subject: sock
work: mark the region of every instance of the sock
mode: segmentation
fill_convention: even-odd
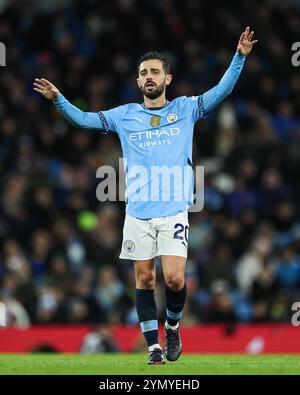
[[[166,329],[170,329],[175,330],[179,327],[179,322],[176,322],[178,323],[174,326],[168,324],[168,321],[166,321],[165,324]]]
[[[155,301],[154,296],[154,290],[148,289],[136,289],[136,304],[137,312],[142,332],[146,340],[148,347],[158,344],[158,329],[157,310]]]
[[[166,286],[166,295],[167,317],[167,325],[173,327],[174,327],[175,330],[178,326],[179,321],[181,318],[185,302],[186,294],[186,283],[183,288],[180,291],[176,292],[172,291],[171,289]]]
[[[153,350],[154,352],[154,349],[162,349],[160,345],[157,343],[155,344],[154,344],[148,347],[149,352],[150,354]]]

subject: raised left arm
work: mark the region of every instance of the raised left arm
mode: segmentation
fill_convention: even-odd
[[[254,30],[250,32],[250,28],[247,27],[240,37],[237,47],[237,51],[229,67],[226,71],[218,84],[203,94],[203,102],[204,112],[207,113],[213,109],[229,95],[232,91],[241,73],[245,60],[246,56],[250,53],[254,45],[259,40],[252,40],[254,34]]]

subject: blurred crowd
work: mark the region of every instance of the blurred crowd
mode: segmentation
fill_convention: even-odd
[[[241,33],[248,24],[254,29],[259,42],[249,57],[234,92],[208,119],[197,124],[194,135],[194,165],[205,165],[205,207],[200,213],[190,213],[189,254],[187,269],[188,298],[182,323],[189,325],[206,322],[290,322],[292,302],[300,300],[300,219],[299,215],[300,187],[300,72],[291,63],[291,45],[300,39],[300,9],[297,1],[280,0],[243,0],[234,5],[232,1],[170,0],[60,1],[1,1],[0,16],[0,39],[7,47],[7,65],[0,70],[0,299],[6,303],[10,316],[10,325],[23,326],[38,323],[119,323],[134,325],[138,323],[135,307],[135,282],[132,262],[119,260],[124,212],[124,203],[98,202],[96,170],[102,165],[118,166],[121,150],[117,136],[76,129],[65,121],[52,104],[35,93],[32,88],[34,78],[43,77],[53,82],[72,103],[84,110],[100,111],[129,102],[143,102],[136,84],[136,59],[150,49],[162,50],[170,57],[174,79],[167,95],[169,100],[182,95],[198,95],[217,83],[229,64]],[[158,282],[156,290],[160,322],[165,319],[164,288],[160,266],[157,259]]]

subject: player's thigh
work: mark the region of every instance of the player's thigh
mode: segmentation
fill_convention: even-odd
[[[177,290],[181,289],[184,286],[185,280],[186,258],[181,256],[172,256],[161,256],[161,262],[164,279],[167,286],[172,289]]]
[[[128,259],[137,261],[140,260],[148,260],[154,258],[156,254],[156,234],[148,221],[141,220],[137,218],[130,216],[127,214],[125,218],[123,230],[123,237],[122,248],[120,256],[121,259]]]
[[[170,216],[163,222],[159,228],[157,236],[157,255],[162,256],[176,256],[180,257],[187,258],[188,240],[188,230],[189,226],[188,217],[188,212],[183,212],[185,213],[180,213],[174,216]]]
[[[136,287],[139,289],[154,289],[156,278],[156,272],[155,268],[154,259],[151,259],[147,260],[138,260],[134,261],[135,279],[136,283]]]

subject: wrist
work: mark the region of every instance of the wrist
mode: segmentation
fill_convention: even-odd
[[[58,91],[54,96],[55,97],[51,100],[53,101],[57,101],[61,95],[62,94]]]
[[[246,54],[244,54],[237,50],[236,53],[239,57],[244,58],[248,55]]]

